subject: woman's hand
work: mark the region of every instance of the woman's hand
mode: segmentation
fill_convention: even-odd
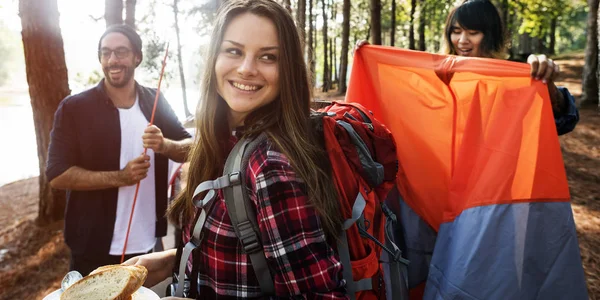
[[[169,250],[142,255],[134,257],[124,262],[123,265],[142,265],[148,270],[148,274],[144,286],[151,287],[163,281],[171,275],[175,263],[176,255],[176,249]]]
[[[565,99],[554,83],[554,81],[560,73],[560,68],[553,60],[548,58],[544,55],[535,55],[533,54],[529,56],[527,61],[531,67],[531,77],[539,80],[548,85],[548,89],[551,101],[553,111],[555,115],[560,115],[565,107]]]
[[[354,54],[358,49],[364,45],[369,45],[369,42],[366,40],[358,40],[355,45],[354,49],[352,51],[353,56]]]
[[[533,54],[528,57],[527,63],[531,65],[531,77],[538,80],[542,80],[544,83],[553,82],[560,73],[560,68],[553,60],[548,58],[544,55],[535,55]]]

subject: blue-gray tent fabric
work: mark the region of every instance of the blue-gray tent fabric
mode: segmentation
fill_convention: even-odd
[[[587,290],[570,202],[537,202],[533,203],[507,204],[476,207],[464,211],[452,222],[442,224],[439,230],[426,285],[424,299],[428,300],[447,299],[558,299],[580,300],[588,299]]]

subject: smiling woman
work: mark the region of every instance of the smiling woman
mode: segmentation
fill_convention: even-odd
[[[448,54],[476,57],[505,58],[506,39],[503,24],[495,7],[491,2],[485,0],[483,1],[465,1],[459,6],[452,10],[448,16],[445,27],[445,52]]]
[[[256,255],[250,258],[238,237],[229,215],[234,212],[226,207],[223,193],[218,193],[215,203],[208,212],[202,240],[192,255],[194,267],[190,270],[192,286],[189,297],[197,297],[202,290],[202,298],[209,299],[234,295],[240,298],[263,298],[274,293],[278,297],[288,298],[298,296],[314,299],[326,298],[330,299],[345,298],[345,287],[341,274],[342,267],[326,237],[336,237],[341,224],[336,191],[330,176],[332,169],[322,166],[327,157],[310,123],[310,85],[299,35],[291,15],[284,7],[272,0],[232,0],[225,3],[217,17],[207,57],[206,68],[200,105],[197,114],[197,140],[191,156],[187,187],[173,203],[169,211],[170,220],[183,224],[184,244],[190,240],[191,226],[196,209],[192,201],[196,187],[202,182],[211,181],[222,174],[226,158],[238,141],[266,136],[249,154],[246,171],[240,174],[243,189],[252,201],[250,210],[255,212],[264,252],[259,254],[272,272],[273,280],[267,279],[252,271]],[[125,263],[146,265],[153,280],[159,281],[169,274],[176,261],[175,251],[165,253],[144,255]],[[184,269],[187,260],[182,258]]]
[[[504,25],[496,8],[490,0],[463,0],[461,4],[454,8],[449,14],[445,25],[444,38],[445,42],[443,52],[447,54],[471,57],[478,57],[503,59],[507,57],[506,50],[507,38]],[[572,131],[579,120],[579,115],[574,98],[566,88],[556,86],[553,81],[559,76],[560,69],[555,62],[544,55],[537,55],[531,54],[527,61],[530,65],[532,79],[540,80],[548,86],[553,111],[558,134],[564,134]]]
[[[244,118],[251,112],[272,102],[279,95],[279,75],[278,64],[279,44],[277,36],[277,31],[273,23],[269,19],[252,14],[246,13],[233,20],[225,32],[222,45],[216,61],[215,72],[217,79],[218,92],[229,107],[229,119],[231,128],[244,125]]]

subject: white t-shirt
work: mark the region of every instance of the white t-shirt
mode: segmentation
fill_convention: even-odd
[[[127,247],[126,254],[141,253],[150,251],[156,243],[155,231],[156,219],[154,156],[153,150],[148,149],[147,154],[150,158],[150,166],[146,177],[141,181],[133,216]],[[138,96],[130,109],[118,109],[120,121],[121,135],[120,169],[124,168],[128,162],[142,154],[144,150],[142,140],[142,135],[149,122],[145,117],[140,109]],[[117,212],[110,252],[110,255],[122,255],[136,188],[135,184],[130,186],[120,187],[118,191],[118,197]]]

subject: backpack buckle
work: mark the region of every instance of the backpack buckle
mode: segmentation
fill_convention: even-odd
[[[407,266],[411,263],[410,262],[409,260],[402,257],[402,252],[400,249],[396,249],[398,250],[395,250],[392,256],[393,261],[395,261],[403,264]]]
[[[240,183],[240,173],[241,172],[237,171],[229,174],[229,181],[231,185],[236,185],[236,184]]]
[[[393,211],[384,203],[381,206],[383,212],[388,219],[392,221],[393,225],[397,223],[397,218]]]
[[[258,237],[252,226],[252,224],[248,221],[245,221],[238,223],[238,227],[240,235],[239,238],[243,246],[245,253],[250,254],[255,253],[262,250],[262,247],[258,239]]]

